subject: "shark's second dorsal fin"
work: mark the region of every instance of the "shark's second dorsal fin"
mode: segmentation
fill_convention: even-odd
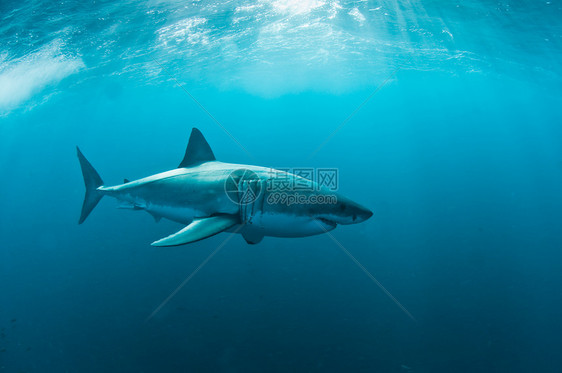
[[[216,159],[209,145],[205,139],[203,135],[197,128],[193,128],[191,133],[185,155],[183,159],[178,168],[186,168],[198,165],[205,162],[212,161],[216,160]]]

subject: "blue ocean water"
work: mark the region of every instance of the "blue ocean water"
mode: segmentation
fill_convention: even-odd
[[[37,0],[0,2],[0,238],[0,372],[333,372],[559,372],[561,364],[562,248],[562,4],[558,1],[351,1],[331,0],[125,1],[51,2]],[[147,213],[116,210],[114,201],[104,199],[82,226],[77,224],[85,188],[74,148],[77,144],[109,185],[175,168],[183,156],[191,127],[200,128],[220,161],[286,168],[293,167],[338,168],[340,192],[374,211],[374,217],[362,224],[337,227],[332,236],[414,316],[414,321],[326,235],[297,239],[267,238],[252,247],[236,235],[147,322],[148,316],[222,243],[227,233],[186,246],[159,249],[148,244],[181,228],[178,224],[164,220],[156,225]]]

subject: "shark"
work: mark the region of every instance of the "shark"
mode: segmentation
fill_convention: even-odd
[[[85,195],[78,224],[82,224],[105,195],[119,200],[118,208],[145,211],[152,215],[157,222],[163,218],[182,224],[183,228],[177,232],[153,242],[152,246],[177,246],[193,243],[224,232],[239,233],[248,244],[258,244],[265,236],[291,238],[311,236],[329,232],[339,225],[357,224],[365,221],[373,215],[372,211],[338,193],[331,188],[318,182],[291,172],[261,166],[227,163],[216,160],[212,150],[202,133],[196,128],[192,128],[184,158],[177,168],[136,180],[126,180],[120,185],[106,186],[98,173],[77,146],[77,153],[85,185]],[[287,185],[293,186],[287,190]]]

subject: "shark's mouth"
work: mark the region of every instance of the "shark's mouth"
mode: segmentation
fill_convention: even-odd
[[[317,218],[320,222],[331,227],[332,229],[335,228],[336,228],[337,224],[336,222],[323,218]]]

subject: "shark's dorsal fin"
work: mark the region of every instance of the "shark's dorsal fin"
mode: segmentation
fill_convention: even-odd
[[[125,177],[123,183],[125,184],[130,182],[130,180],[126,178]]]
[[[186,168],[198,165],[205,162],[212,161],[216,160],[216,159],[209,145],[205,139],[203,135],[197,128],[193,128],[190,136],[185,155],[183,159],[178,168]]]

